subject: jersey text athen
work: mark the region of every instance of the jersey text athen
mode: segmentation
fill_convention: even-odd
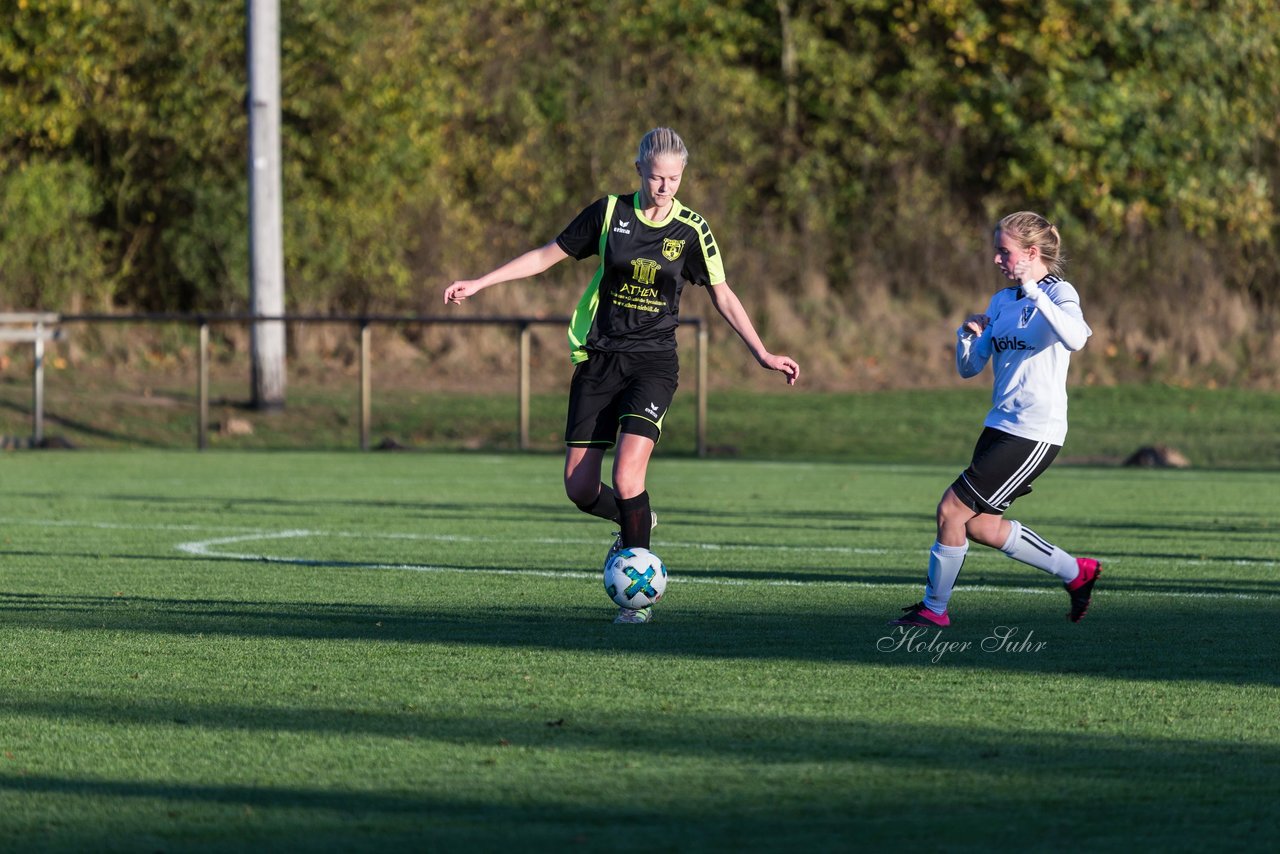
[[[679,321],[679,301],[685,282],[710,287],[725,282],[723,262],[708,223],[698,214],[675,200],[668,216],[660,222],[648,221],[636,206],[636,194],[603,197],[582,211],[557,238],[558,246],[577,260],[599,254],[600,264],[576,308],[568,334],[574,364],[587,360],[590,351],[643,353],[673,351],[676,346],[675,332]]]

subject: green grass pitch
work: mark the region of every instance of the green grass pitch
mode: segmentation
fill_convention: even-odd
[[[1012,513],[1048,539],[1106,564],[1091,613],[1079,626],[1066,622],[1067,596],[1049,576],[975,546],[953,601],[953,629],[902,639],[885,622],[919,597],[935,502],[955,468],[656,459],[648,483],[661,519],[652,543],[672,577],[652,624],[614,627],[598,572],[613,529],[576,511],[563,497],[556,455],[79,452],[6,454],[0,465],[0,850],[596,850],[685,851],[911,849],[922,850],[1190,850],[1264,848],[1280,837],[1274,793],[1280,774],[1280,473],[1054,467]]]

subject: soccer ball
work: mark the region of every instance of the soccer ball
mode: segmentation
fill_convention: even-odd
[[[646,548],[623,548],[604,567],[603,579],[605,591],[615,603],[624,608],[637,609],[649,606],[660,600],[665,590],[667,579],[667,569],[659,557]]]

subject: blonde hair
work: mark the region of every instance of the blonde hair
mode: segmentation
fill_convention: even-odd
[[[1058,229],[1044,217],[1031,211],[1021,211],[1007,215],[1000,220],[994,230],[1011,238],[1024,250],[1034,246],[1038,248],[1040,257],[1050,272],[1061,276],[1066,259],[1063,253],[1061,236]]]
[[[642,164],[651,164],[656,158],[667,155],[679,156],[682,160],[682,165],[687,166],[688,160],[688,151],[681,137],[672,129],[665,127],[659,127],[651,130],[645,134],[639,145],[637,163]]]

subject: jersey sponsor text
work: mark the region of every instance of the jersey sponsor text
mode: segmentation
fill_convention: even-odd
[[[1036,348],[1028,342],[1012,336],[1004,336],[997,338],[993,338],[992,343],[993,349],[997,352],[1003,352],[1011,350],[1034,350]]]

